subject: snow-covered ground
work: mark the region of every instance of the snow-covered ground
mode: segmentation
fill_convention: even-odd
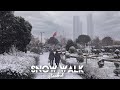
[[[74,73],[64,73],[64,76],[63,77],[51,78],[54,79],[82,79],[78,74]],[[39,64],[38,66],[43,65],[49,65],[48,60],[49,53],[45,53],[42,55],[40,55],[40,59]],[[49,73],[36,73],[35,78],[36,79],[51,79],[49,78],[51,74]],[[58,68],[56,73],[59,73],[57,72],[61,73],[61,70]],[[62,65],[62,63],[59,64]]]
[[[100,78],[103,79],[120,79],[120,77],[116,76],[115,75],[113,72],[115,68],[115,66],[113,62],[109,62],[105,61],[104,64],[103,68],[99,68],[98,65],[98,61],[104,59],[111,58],[111,56],[105,55],[104,55],[100,57],[97,57],[97,59],[87,59],[87,65],[86,67],[85,65],[86,69],[85,71],[90,74],[92,75],[96,75],[95,76]],[[85,61],[83,64],[86,65]]]

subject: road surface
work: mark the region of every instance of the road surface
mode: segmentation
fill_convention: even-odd
[[[59,77],[49,78],[51,77],[51,73],[36,73],[35,78],[36,79],[82,79],[80,76],[75,73],[64,73],[63,77]],[[40,55],[39,59],[40,58],[38,66],[43,65],[49,65],[48,60],[49,53],[45,53],[42,55]],[[56,73],[61,73],[61,70],[58,68]],[[59,64],[62,65],[62,63]]]

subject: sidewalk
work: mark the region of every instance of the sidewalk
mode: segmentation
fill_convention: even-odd
[[[57,77],[51,79],[82,79],[80,76],[75,73],[64,73],[64,76],[62,77]],[[42,55],[40,55],[40,61],[38,66],[41,65],[49,65],[48,60],[49,53],[45,53]],[[49,73],[37,73],[35,79],[49,79],[49,78],[51,74]],[[61,73],[61,70],[58,68],[56,73],[55,74],[59,73],[57,72]],[[60,65],[62,65],[61,62]]]

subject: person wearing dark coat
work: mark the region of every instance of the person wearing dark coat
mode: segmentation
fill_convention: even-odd
[[[58,68],[59,64],[61,58],[59,53],[57,52],[59,51],[56,51],[55,58],[55,62]]]
[[[53,50],[51,50],[49,55],[50,65],[53,66],[54,58],[55,57],[54,54]]]

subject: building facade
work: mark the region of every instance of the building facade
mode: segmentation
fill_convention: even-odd
[[[87,17],[87,35],[89,35],[92,40],[94,37],[94,30],[93,19],[92,14],[88,14]]]
[[[78,36],[82,34],[82,22],[80,21],[80,17],[78,16],[73,16],[73,40],[75,40],[79,37]]]

